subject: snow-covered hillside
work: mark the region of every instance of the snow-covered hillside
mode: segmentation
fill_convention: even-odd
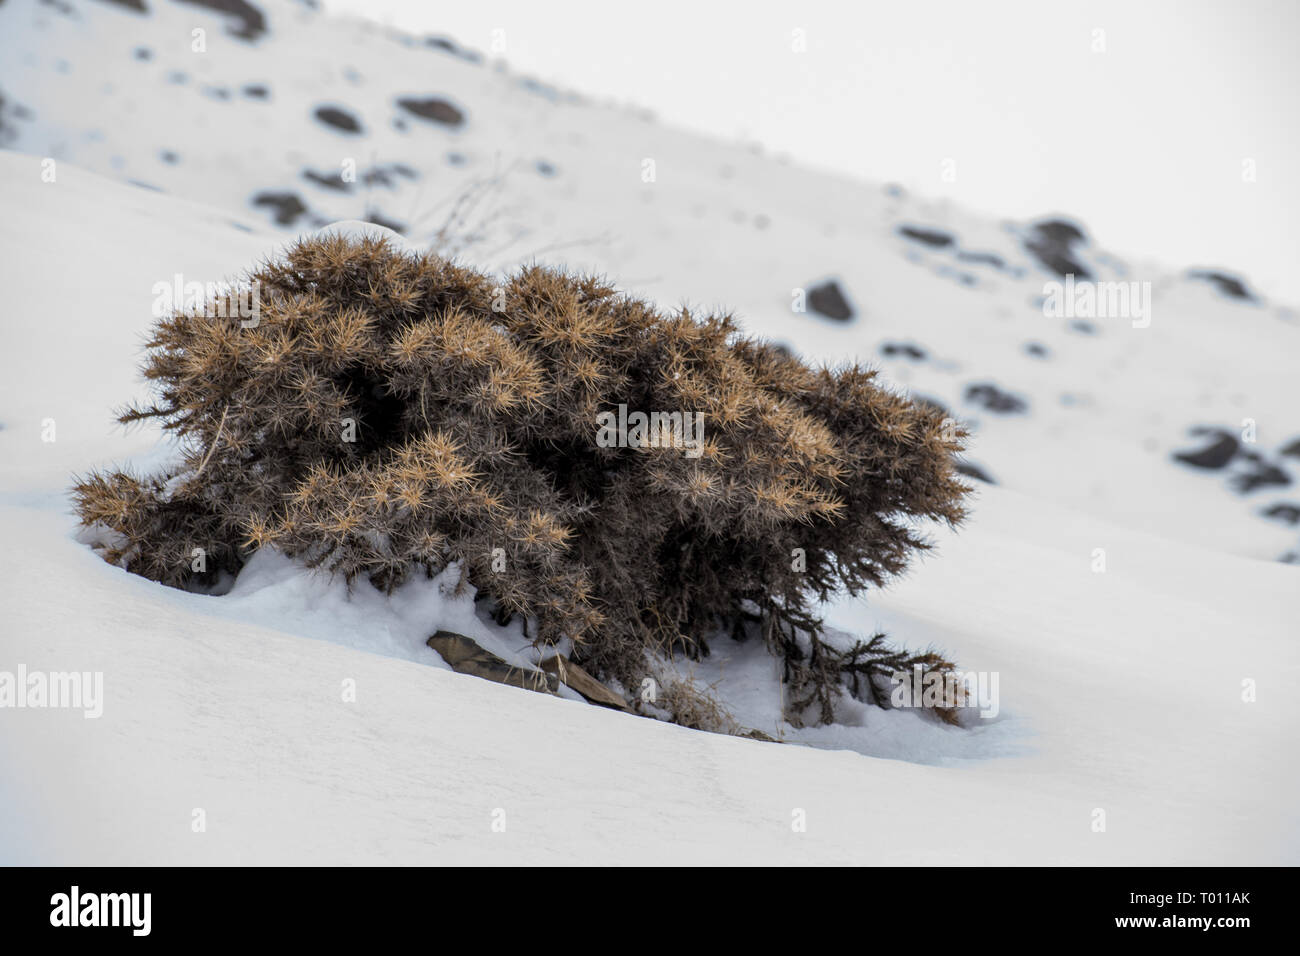
[[[237,4],[238,18],[193,3],[5,0],[0,14],[0,260],[7,297],[0,373],[0,670],[103,672],[103,712],[0,708],[0,862],[418,862],[1297,863],[1300,855],[1295,789],[1300,568],[1278,560],[1300,549],[1300,416],[1295,373],[1300,331],[1294,312],[1233,283],[1105,253],[1075,222],[1001,223],[890,189],[803,170],[742,146],[685,135],[631,110],[548,89],[455,46],[331,20],[301,3]],[[849,703],[841,726],[801,729],[778,725],[773,662],[746,646],[719,646],[692,676],[717,688],[740,722],[806,748],[706,734],[456,675],[422,642],[438,625],[461,629],[509,657],[519,640],[475,616],[471,602],[426,585],[387,597],[316,578],[272,554],[260,555],[223,598],[171,591],[105,564],[77,538],[66,495],[73,474],[116,461],[144,470],[172,454],[155,431],[117,429],[112,410],[143,391],[135,372],[158,281],[228,277],[318,224],[368,215],[428,244],[445,224],[464,259],[498,270],[532,258],[598,272],[660,303],[732,308],[747,328],[816,360],[868,359],[900,387],[941,404],[974,426],[969,463],[982,474],[970,522],[890,590],[827,607],[829,622],[854,634],[881,628],[909,647],[939,646],[966,669],[999,674],[1000,713],[962,728]],[[1047,315],[1041,299],[1063,269],[1105,280],[1151,282],[1150,318]]]

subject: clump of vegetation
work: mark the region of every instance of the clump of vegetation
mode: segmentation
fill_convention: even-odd
[[[182,438],[183,456],[169,472],[147,478],[120,472],[91,474],[74,490],[81,522],[100,530],[106,559],[170,586],[211,589],[237,572],[256,549],[271,546],[314,567],[391,588],[415,573],[434,575],[454,562],[502,622],[518,614],[536,643],[570,646],[573,659],[603,678],[633,689],[666,656],[700,657],[719,636],[760,639],[784,662],[790,700],[829,721],[835,697],[845,690],[878,702],[877,664],[951,666],[935,655],[908,656],[872,640],[847,653],[825,642],[814,604],[840,588],[856,593],[885,583],[925,547],[920,518],[956,524],[966,490],[952,466],[965,434],[938,411],[881,388],[863,367],[812,368],[769,344],[743,336],[729,315],[665,314],[597,279],[534,266],[502,281],[431,254],[404,253],[380,239],[307,238],[245,277],[261,290],[258,321],[239,320],[238,302],[168,315],[154,329],[143,371],[157,392],[151,404],[126,410],[123,423],[151,419]],[[658,433],[635,425],[637,411],[700,416],[698,433],[667,417]]]

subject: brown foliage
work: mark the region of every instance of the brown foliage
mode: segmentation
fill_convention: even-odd
[[[175,587],[207,587],[239,569],[254,549],[271,545],[314,566],[391,587],[417,570],[436,573],[454,561],[502,619],[522,614],[539,644],[575,640],[574,659],[601,676],[636,686],[650,654],[705,654],[710,635],[760,633],[800,693],[826,691],[853,675],[847,664],[791,660],[821,634],[813,603],[842,588],[855,592],[884,583],[926,546],[916,519],[958,522],[965,488],[952,469],[964,432],[946,427],[941,413],[885,390],[864,367],[813,368],[739,332],[730,316],[666,315],[596,279],[535,267],[499,281],[436,256],[404,254],[378,239],[308,238],[249,275],[262,291],[259,325],[178,312],[157,323],[143,372],[158,392],[154,405],[127,410],[121,420],[155,419],[184,440],[184,458],[167,474],[143,479],[120,473],[93,474],[76,486],[82,523],[115,531],[106,558]],[[677,447],[599,447],[597,416],[622,404],[633,410],[703,413],[704,440],[697,458]],[[194,547],[206,549],[206,571],[190,567]]]

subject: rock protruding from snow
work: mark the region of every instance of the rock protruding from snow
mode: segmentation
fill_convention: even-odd
[[[833,279],[811,287],[808,291],[807,302],[813,311],[825,317],[841,321],[851,320],[854,316],[854,312],[839,284]]]

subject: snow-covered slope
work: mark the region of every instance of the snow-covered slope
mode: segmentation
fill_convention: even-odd
[[[410,38],[373,25],[334,20],[298,2],[234,5],[259,14],[223,15],[202,4],[148,0],[144,13],[102,0],[10,0],[0,8],[0,145],[229,209],[227,227],[303,231],[335,220],[371,217],[426,243],[447,225],[466,258],[488,268],[536,258],[607,273],[625,287],[661,301],[733,308],[751,328],[816,359],[862,358],[882,363],[890,378],[978,425],[971,462],[1000,484],[1170,537],[1248,556],[1277,559],[1300,550],[1300,436],[1294,366],[1300,351],[1300,321],[1293,309],[1260,301],[1230,274],[1216,280],[1107,254],[1066,219],[1051,229],[985,220],[943,203],[800,169],[750,149],[678,132],[629,109],[601,105],[517,76],[446,40]],[[1111,281],[1151,282],[1150,326],[1136,329],[1128,318],[1046,317],[1041,303],[1045,283],[1062,278],[1044,263]],[[856,314],[846,323],[792,310],[794,289],[810,290],[832,277]],[[1173,458],[1224,440],[1237,452],[1218,468],[1193,468]],[[221,257],[195,278],[218,277],[244,265],[240,257]],[[192,31],[203,30],[203,50],[195,52]]]
[[[189,4],[148,1],[144,13],[99,0],[5,0],[0,14],[0,206],[0,262],[6,293],[0,396],[0,669],[103,671],[106,700],[99,720],[57,710],[0,710],[0,859],[57,862],[952,862],[1297,863],[1300,841],[1293,801],[1300,569],[1275,560],[1295,549],[1300,513],[1296,363],[1300,332],[1292,311],[1174,269],[1123,261],[1063,228],[997,222],[887,189],[804,171],[743,147],[679,133],[636,113],[548,90],[455,48],[337,23],[300,4],[259,4],[261,27]],[[810,747],[780,746],[687,730],[453,675],[422,642],[432,625],[450,622],[509,656],[519,642],[475,617],[467,602],[435,591],[351,594],[266,554],[220,599],[167,590],[106,565],[75,538],[66,496],[71,474],[114,461],[145,468],[170,454],[155,432],[117,430],[111,410],[142,390],[134,372],[158,281],[227,277],[307,227],[370,213],[424,244],[448,220],[467,260],[498,269],[532,257],[598,271],[658,302],[732,307],[747,327],[816,359],[860,358],[975,425],[970,461],[998,484],[980,484],[971,522],[889,591],[828,607],[831,623],[858,634],[880,627],[910,647],[937,644],[966,668],[1000,674],[999,716],[954,729],[905,712],[846,706],[843,726],[799,730],[774,724],[772,663],[746,646],[719,645],[693,676],[718,687],[741,723]],[[1152,282],[1151,320],[1047,317],[1040,300],[1063,257],[1098,278]],[[792,309],[796,294],[832,279],[853,310],[847,321]],[[324,106],[356,117],[355,136],[316,118]],[[1174,458],[1216,445],[1198,467]],[[206,28],[206,52],[191,52],[194,27]],[[794,810],[807,811],[808,832],[791,832]],[[207,832],[191,831],[193,809],[206,810]],[[334,179],[352,159],[358,182]]]

